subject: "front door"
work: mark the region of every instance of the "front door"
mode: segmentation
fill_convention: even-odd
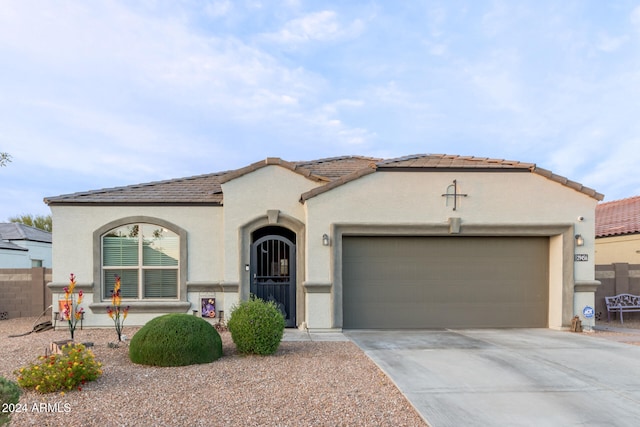
[[[296,289],[296,245],[285,236],[269,234],[258,239],[252,244],[251,259],[251,293],[257,297],[266,301],[273,301],[283,313],[286,327],[296,327],[295,313],[296,299],[295,295]]]

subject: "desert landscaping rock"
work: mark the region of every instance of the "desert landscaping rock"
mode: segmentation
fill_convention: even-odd
[[[127,345],[108,346],[118,339],[114,329],[76,330],[76,341],[95,343],[92,348],[97,360],[103,363],[103,375],[97,381],[85,384],[82,391],[46,394],[24,391],[19,402],[26,411],[13,414],[11,426],[55,426],[60,425],[105,426],[379,426],[418,426],[426,424],[386,375],[352,342],[319,342],[283,341],[274,356],[243,356],[238,354],[228,332],[222,332],[224,357],[211,363],[181,367],[153,367],[136,365],[129,361]],[[0,320],[0,335],[2,342],[0,353],[0,375],[15,381],[13,371],[36,360],[51,342],[69,338],[68,330],[47,331],[11,338],[7,336],[32,330],[35,318]],[[125,335],[131,337],[138,328],[125,327]]]

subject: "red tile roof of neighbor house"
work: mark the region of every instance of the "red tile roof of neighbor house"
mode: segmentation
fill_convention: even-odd
[[[598,204],[596,208],[596,237],[603,237],[628,234],[640,233],[640,196],[632,197]]]
[[[508,170],[536,173],[601,201],[604,196],[589,188],[543,169],[537,168],[535,164],[504,160],[464,156],[436,154],[420,154],[387,160],[363,156],[345,156],[306,161],[289,162],[278,158],[270,158],[236,170],[134,185],[96,190],[44,198],[45,203],[50,205],[63,204],[105,204],[118,205],[122,204],[177,205],[223,205],[222,184],[269,165],[278,165],[320,183],[325,184],[302,195],[301,202],[341,185],[377,171],[504,171]]]

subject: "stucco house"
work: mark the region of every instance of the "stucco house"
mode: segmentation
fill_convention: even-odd
[[[640,264],[640,195],[623,199],[598,204],[596,208],[596,263],[601,265],[617,263]]]
[[[570,325],[572,317],[594,301],[594,237],[596,204],[604,195],[530,163],[485,158],[424,154],[392,159],[351,156],[291,162],[271,157],[236,170],[192,177],[48,197],[54,223],[54,280],[48,285],[58,299],[73,272],[85,294],[85,326],[111,326],[106,310],[116,274],[122,278],[123,296],[130,308],[127,325],[143,324],[152,317],[169,312],[228,316],[234,305],[252,294],[277,302],[291,327],[306,327],[312,330],[339,330],[343,328],[540,327],[562,328]],[[200,308],[206,302],[214,303],[205,311]]]
[[[598,204],[596,208],[596,230],[595,253],[596,268],[595,277],[601,284],[596,291],[596,312],[607,313],[605,297],[627,293],[635,295],[640,294],[640,196],[636,196]],[[635,315],[636,313],[625,314],[625,319]]]
[[[41,267],[52,268],[52,237],[51,233],[29,226],[19,223],[0,223],[0,268],[24,268]]]

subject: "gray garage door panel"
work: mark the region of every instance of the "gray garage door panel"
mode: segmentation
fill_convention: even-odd
[[[548,238],[536,237],[343,237],[343,328],[448,328],[489,327],[546,327],[548,323]]]

